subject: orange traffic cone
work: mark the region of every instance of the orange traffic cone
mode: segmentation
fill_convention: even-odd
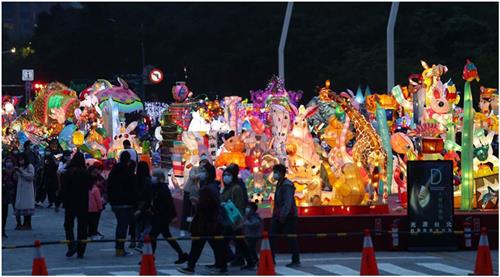
[[[152,253],[151,242],[149,235],[146,235],[144,241],[144,251],[142,257],[140,270],[140,274],[138,275],[157,275],[156,267],[155,266],[154,257]]]
[[[379,273],[377,264],[373,245],[371,237],[370,230],[369,229],[365,229],[364,234],[364,238],[361,263],[360,275],[379,275]]]
[[[481,229],[481,234],[477,251],[476,262],[474,271],[474,275],[493,275],[493,269],[491,256],[489,246],[486,226]]]
[[[42,255],[41,250],[41,244],[40,240],[36,240],[35,243],[35,250],[32,268],[32,275],[48,275],[48,273],[45,259]]]
[[[268,235],[268,232],[263,232],[263,238],[260,252],[259,263],[257,273],[257,275],[276,275],[274,263],[270,247]]]

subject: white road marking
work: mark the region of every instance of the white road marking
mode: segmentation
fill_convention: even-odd
[[[99,251],[108,252],[113,252],[117,250],[114,248],[105,248],[103,249],[99,249]]]
[[[393,257],[387,256],[380,256],[382,257],[377,256],[376,259],[379,260],[397,260],[418,259],[429,259],[434,260],[443,259],[442,257],[430,256],[391,256]],[[301,258],[300,260],[304,262],[326,261],[347,261],[352,260],[356,261],[361,260],[361,255],[357,257],[343,257],[321,258]],[[276,262],[279,263],[288,263],[291,261],[288,259],[277,259]]]
[[[275,269],[276,273],[281,275],[290,276],[295,276],[300,275],[298,276],[308,275],[312,275],[312,274],[302,271],[290,268],[283,266],[276,266]]]
[[[359,275],[359,271],[354,270],[348,267],[336,264],[331,264],[333,265],[315,265],[315,267],[317,267],[325,271],[332,273],[336,275],[344,275],[342,276],[349,275]]]
[[[471,270],[467,270],[444,264],[440,263],[418,263],[416,264],[427,268],[428,268],[432,270],[439,271],[449,274],[454,275],[464,275],[466,276],[472,272]]]
[[[157,270],[157,272],[169,275],[186,275],[176,270],[170,269],[163,269],[161,270]]]
[[[126,276],[135,276],[139,275],[139,272],[135,271],[113,271],[109,272],[111,275]]]
[[[381,270],[395,275],[429,275],[424,273],[411,270],[389,263],[378,263],[378,267],[380,271]]]

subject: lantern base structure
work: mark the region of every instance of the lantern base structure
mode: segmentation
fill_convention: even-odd
[[[299,208],[299,217],[297,225],[298,234],[323,234],[338,233],[342,235],[336,236],[317,237],[311,236],[299,238],[299,248],[301,253],[351,251],[359,252],[362,248],[363,238],[363,230],[367,228],[371,230],[373,242],[376,251],[403,251],[408,250],[408,242],[415,236],[409,234],[409,222],[406,209],[400,209],[394,198],[390,197],[387,205],[373,206],[345,206],[342,210],[342,206],[304,207]],[[498,210],[476,210],[465,212],[455,209],[453,231],[463,231],[465,222],[470,222],[472,231],[472,248],[466,248],[463,233],[459,232],[455,233],[456,249],[474,251],[479,243],[481,227],[486,227],[490,230],[498,230]],[[259,209],[259,214],[263,218],[265,230],[270,230],[272,212],[269,204],[263,204]],[[392,230],[394,224],[398,225],[399,235],[399,246],[395,249],[392,244],[393,240],[392,234],[388,232]],[[182,196],[174,194],[174,201],[177,211],[179,223],[182,212]],[[285,239],[277,239],[277,253],[286,253],[289,249]],[[490,249],[498,249],[498,236],[493,232],[489,237]]]

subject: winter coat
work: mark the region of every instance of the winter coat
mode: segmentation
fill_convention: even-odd
[[[262,233],[263,226],[262,224],[262,220],[258,213],[253,213],[245,220],[243,224],[244,230],[244,234],[247,236],[256,237],[261,235]]]
[[[6,204],[15,204],[16,199],[17,181],[17,177],[14,170],[10,170],[4,169],[2,171],[2,202]]]
[[[88,212],[89,206],[89,192],[92,187],[93,182],[92,178],[90,174],[87,169],[81,168],[69,168],[61,177],[61,191],[60,193],[64,208],[72,211],[84,213]]]
[[[35,197],[34,182],[33,184],[35,174],[35,170],[34,165],[30,164],[25,168],[21,168],[16,172],[18,180],[17,183],[17,188],[15,205],[15,209],[22,210],[31,209],[35,209]]]
[[[155,184],[152,195],[152,209],[151,209],[153,217],[153,224],[158,224],[170,223],[177,215],[175,207],[171,193],[169,187],[168,189],[168,184],[164,183],[158,183],[160,184]]]
[[[93,213],[100,212],[103,208],[103,202],[100,191],[96,184],[94,184],[92,188],[89,192],[89,196],[88,211]]]
[[[58,176],[57,174],[58,166],[55,161],[53,157],[49,157],[49,160],[47,164],[46,162],[43,168],[43,177],[42,181],[44,185],[47,189],[51,188],[53,189],[57,189],[58,185]]]
[[[242,187],[238,184],[234,184],[228,187],[225,187],[221,195],[221,202],[226,202],[230,199],[236,207],[240,212],[241,215],[244,215],[245,213],[246,202],[243,201],[245,200],[244,193]]]
[[[194,235],[212,235],[216,233],[218,227],[221,222],[220,209],[220,195],[218,189],[219,183],[218,181],[214,181],[208,184],[200,186],[199,195],[199,201],[197,207],[197,211],[195,215],[191,224],[191,233]]]
[[[113,206],[130,206],[134,207],[137,202],[137,198],[135,193],[136,183],[137,182],[136,177],[132,169],[128,166],[122,163],[119,163],[114,166],[109,174],[108,179],[108,199],[109,203]]]
[[[298,213],[297,208],[294,197],[295,192],[295,188],[292,182],[285,178],[281,183],[276,186],[274,201],[273,218],[278,218],[276,219],[284,220],[291,217],[297,217]]]

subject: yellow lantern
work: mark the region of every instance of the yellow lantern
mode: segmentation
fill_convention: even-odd
[[[76,146],[80,146],[84,144],[84,135],[82,131],[75,131],[73,135],[73,144]]]

